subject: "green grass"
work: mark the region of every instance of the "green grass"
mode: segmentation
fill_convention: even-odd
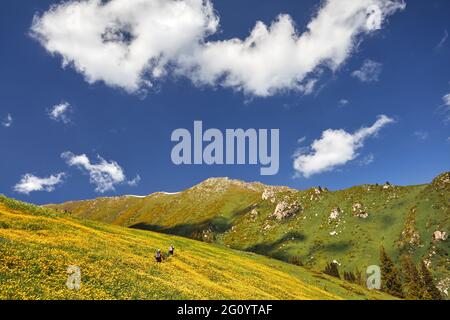
[[[254,252],[289,262],[295,258],[311,269],[321,271],[328,262],[336,260],[341,264],[341,271],[364,271],[368,265],[379,264],[379,249],[382,244],[397,263],[401,254],[410,254],[416,262],[425,259],[429,260],[436,282],[450,277],[449,240],[442,242],[433,242],[432,235],[437,230],[450,232],[450,172],[437,177],[432,183],[426,185],[384,188],[380,185],[364,185],[333,192],[324,192],[316,196],[313,190],[298,191],[284,188],[277,189],[275,203],[260,198],[266,186],[221,179],[211,179],[176,195],[155,194],[145,198],[108,198],[57,205],[51,207],[68,210],[74,215],[124,226],[179,235],[224,245],[236,249]],[[280,221],[271,216],[277,204],[286,197],[291,201],[300,201],[303,211]],[[362,203],[369,215],[367,219],[354,216],[352,206],[357,202]],[[339,223],[328,221],[331,210],[337,206],[342,210]],[[420,236],[418,243],[410,243],[411,235],[408,230]],[[253,208],[259,212],[256,218],[251,215]]]
[[[205,243],[175,236],[120,227],[76,218],[48,209],[26,204],[0,196],[0,299],[390,299],[387,295],[372,291],[299,267],[251,253],[232,250],[219,245]],[[65,284],[68,276],[67,269],[71,265],[80,266],[82,276],[82,285],[79,291],[69,290]],[[157,248],[166,249],[171,244],[175,245],[176,255],[159,264],[154,262],[153,255]]]

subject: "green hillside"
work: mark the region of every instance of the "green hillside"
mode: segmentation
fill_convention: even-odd
[[[72,215],[129,227],[179,235],[225,245],[235,249],[250,251],[284,260],[300,263],[313,270],[322,270],[327,263],[336,260],[340,265],[341,271],[364,271],[367,266],[379,263],[379,249],[382,244],[397,263],[402,254],[411,255],[415,261],[425,260],[442,290],[448,289],[450,282],[450,245],[447,236],[450,230],[450,173],[445,173],[436,178],[431,184],[417,186],[363,185],[344,190],[332,192],[323,187],[302,191],[294,190],[284,187],[271,187],[256,183],[249,183],[223,178],[209,179],[202,183],[178,194],[156,193],[143,198],[129,196],[74,202],[50,206],[59,210],[65,210]],[[445,239],[435,237],[435,231],[446,235]]]
[[[386,299],[391,297],[380,293],[366,290],[331,277],[251,253],[241,252],[215,245],[174,236],[104,224],[70,217],[66,214],[49,209],[26,204],[0,196],[0,299]],[[81,290],[71,290],[66,286],[68,266],[78,266],[81,270]],[[176,248],[176,254],[159,264],[154,261],[153,254],[157,248],[166,248],[173,243]]]

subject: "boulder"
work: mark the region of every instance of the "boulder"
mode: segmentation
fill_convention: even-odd
[[[271,215],[274,217],[278,220],[281,220],[296,214],[296,213],[302,209],[300,204],[298,201],[294,201],[290,203],[288,201],[284,200],[280,202],[279,202],[276,207],[274,213]]]
[[[440,230],[433,232],[433,240],[436,241],[443,241],[447,240],[448,236],[448,234],[444,231],[438,231]]]
[[[357,217],[365,219],[368,218],[369,214],[368,213],[364,208],[363,204],[359,202],[357,202],[352,205],[352,207],[353,215]]]
[[[331,211],[329,216],[328,221],[330,224],[333,221],[339,220],[340,215],[342,212],[342,211],[338,206]]]

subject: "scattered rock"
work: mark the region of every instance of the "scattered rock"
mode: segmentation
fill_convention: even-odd
[[[333,222],[334,221],[339,220],[340,215],[342,212],[342,211],[338,206],[331,211],[329,216],[328,221],[329,224]]]
[[[438,282],[436,286],[438,290],[446,296],[450,295],[449,294],[450,284],[450,277],[449,277],[442,279]]]
[[[250,216],[253,221],[256,220],[259,214],[259,212],[255,209],[254,209],[250,212]]]
[[[273,227],[269,224],[268,224],[264,226],[263,229],[264,230],[268,230],[272,228]]]
[[[423,261],[427,269],[430,269],[432,264],[431,260],[427,259],[426,259]]]
[[[313,189],[314,194],[319,195],[323,193],[328,192],[328,190],[325,186],[325,188],[323,188],[320,186],[317,187]]]
[[[333,260],[332,263],[337,264],[335,265],[341,266],[341,262],[340,264],[337,260]]]
[[[365,219],[368,218],[369,214],[368,213],[364,208],[363,204],[358,202],[355,202],[352,207],[353,215],[357,217]]]
[[[276,193],[272,190],[274,189],[266,188],[263,193],[262,196],[262,200],[266,201],[267,200],[273,203],[276,201],[275,194]]]
[[[450,172],[449,172],[442,174],[433,180],[432,185],[436,190],[441,190],[450,188]]]

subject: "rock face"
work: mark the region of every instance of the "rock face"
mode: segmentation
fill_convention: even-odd
[[[291,216],[295,214],[301,210],[302,209],[300,204],[298,201],[294,201],[290,203],[285,200],[278,203],[272,216],[276,218],[277,220],[281,220]]]
[[[447,240],[448,236],[448,234],[446,232],[442,231],[435,231],[433,234],[433,240],[436,241],[443,241]]]

